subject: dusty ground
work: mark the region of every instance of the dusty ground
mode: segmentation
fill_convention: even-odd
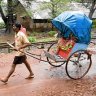
[[[28,56],[28,60],[30,63],[33,71],[35,75],[35,78],[30,80],[26,80],[25,78],[28,74],[28,72],[26,68],[22,63],[22,65],[18,65],[14,74],[12,75],[7,84],[2,84],[4,83],[0,82],[0,96],[34,96],[96,96],[96,78],[95,73],[96,75],[95,58],[96,56],[92,56],[93,62],[93,63],[89,72],[83,79],[77,80],[73,80],[67,77],[65,70],[65,65],[64,65],[61,67],[56,68],[49,65],[48,63],[40,62],[33,58]],[[1,53],[0,56],[0,78],[4,78],[7,74],[9,70],[15,53],[13,52],[14,53],[6,54]]]
[[[29,61],[33,71],[35,75],[35,77],[34,78],[30,80],[26,80],[25,78],[28,74],[28,72],[24,64],[20,65],[18,65],[14,73],[10,78],[7,84],[0,82],[0,96],[35,96],[96,96],[96,65],[95,67],[96,59],[96,55],[93,55],[92,58],[93,63],[90,70],[87,75],[83,78],[79,80],[73,80],[67,77],[65,70],[65,65],[61,66],[63,67],[58,67],[58,68],[50,66],[48,63],[42,62],[37,61],[39,60],[33,59],[33,58],[28,56],[28,61]],[[8,54],[0,53],[0,78],[4,78],[6,76],[10,69],[15,53],[13,52]],[[5,41],[11,40],[14,40],[14,38],[12,35],[11,37],[6,35],[6,36],[3,37],[2,35],[0,38],[0,42]]]

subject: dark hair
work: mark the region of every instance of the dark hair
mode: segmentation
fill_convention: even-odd
[[[21,27],[21,23],[17,21],[17,23],[16,21],[14,25],[18,28],[20,29]]]

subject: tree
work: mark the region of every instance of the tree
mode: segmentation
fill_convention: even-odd
[[[3,20],[5,24],[6,28],[5,32],[9,32],[8,33],[12,32],[14,20],[14,15],[13,10],[14,12],[14,7],[18,5],[19,1],[17,0],[7,0],[7,15],[5,15],[2,9],[2,1],[4,0],[0,0],[0,13]],[[14,4],[14,2],[15,2],[15,3]]]
[[[42,10],[49,8],[47,9],[51,10],[51,12],[50,16],[53,18],[60,14],[62,12],[68,9],[67,4],[71,1],[69,0],[50,0],[50,2],[45,2],[42,4],[41,5],[39,9],[39,11]]]
[[[77,2],[82,3],[82,5],[89,9],[89,18],[92,19],[92,17],[96,9],[96,0],[70,0],[70,2],[74,1]]]
[[[92,19],[92,17],[96,9],[96,0],[81,0],[81,1],[84,6],[90,10],[89,14],[89,18]]]
[[[88,1],[89,0],[85,1],[87,0],[82,0],[83,6],[86,1],[87,5],[86,7],[90,9],[89,18],[92,19],[92,17],[96,9],[96,0],[92,0]]]

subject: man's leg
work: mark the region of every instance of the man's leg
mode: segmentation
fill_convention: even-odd
[[[34,75],[31,68],[29,62],[28,64],[27,58],[24,62],[24,63],[29,71],[31,73],[29,75],[26,79],[34,78]]]
[[[13,73],[15,70],[16,64],[12,64],[11,68],[6,78],[5,79],[1,79],[0,81],[1,81],[5,83],[7,82],[9,78]]]

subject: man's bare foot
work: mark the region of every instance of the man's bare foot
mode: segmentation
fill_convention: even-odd
[[[33,74],[31,75],[30,75],[24,79],[30,79],[34,78],[34,74]]]
[[[7,83],[8,79],[0,79],[1,82],[6,83]]]

